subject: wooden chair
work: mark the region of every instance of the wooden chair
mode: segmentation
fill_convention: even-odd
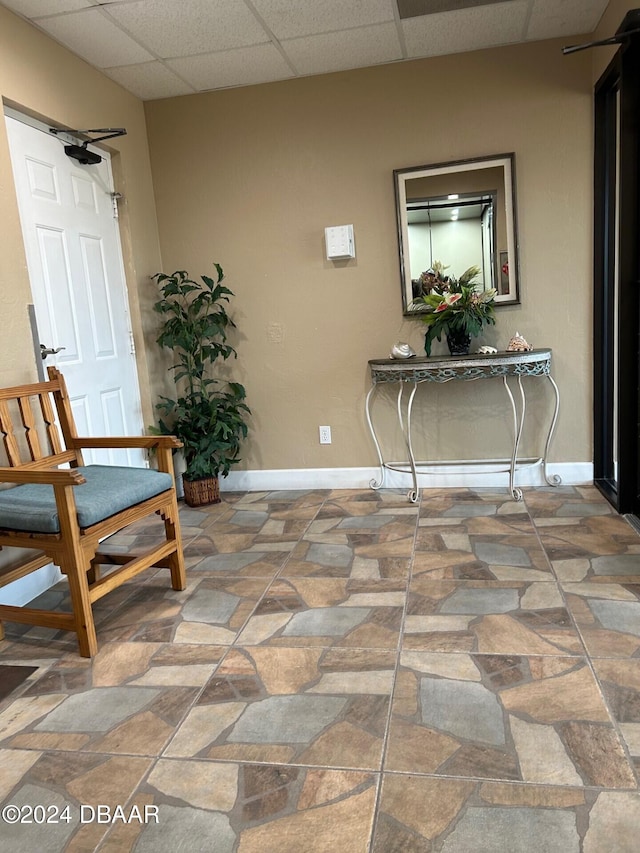
[[[91,658],[98,650],[91,604],[113,589],[151,566],[169,568],[173,590],[183,590],[186,584],[171,451],[182,444],[173,436],[94,438],[78,437],[64,378],[56,368],[49,367],[49,381],[0,390],[0,426],[9,467],[0,467],[0,481],[18,485],[0,491],[0,546],[28,549],[30,557],[0,575],[0,587],[52,561],[67,576],[73,614],[0,604],[0,619],[77,632],[80,655]],[[156,513],[164,520],[165,538],[159,545],[134,556],[108,552],[108,541],[101,549],[100,542],[128,525]],[[83,464],[82,450],[92,448],[153,448],[159,470]],[[102,576],[101,566],[117,566]],[[0,620],[0,640],[4,636]],[[71,468],[58,468],[66,462]]]

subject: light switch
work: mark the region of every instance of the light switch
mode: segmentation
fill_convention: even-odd
[[[328,260],[333,260],[355,258],[354,233],[352,224],[347,225],[335,226],[325,228],[325,237],[327,257]]]

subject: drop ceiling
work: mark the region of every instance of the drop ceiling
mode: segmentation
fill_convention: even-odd
[[[236,87],[523,42],[592,33],[600,20],[609,0],[0,0],[0,4],[14,11],[144,101],[230,87]]]

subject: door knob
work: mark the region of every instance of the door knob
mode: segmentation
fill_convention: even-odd
[[[40,344],[41,357],[44,361],[48,356],[56,354],[62,350],[66,349],[65,347],[49,348],[42,344]]]

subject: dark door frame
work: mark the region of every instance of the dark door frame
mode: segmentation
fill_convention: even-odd
[[[640,420],[639,397],[640,357],[640,172],[640,36],[634,35],[621,47],[596,85],[595,96],[594,243],[594,483],[619,512],[640,515]],[[617,381],[617,418],[614,413],[614,390]],[[617,460],[614,459],[614,441],[617,445]]]

